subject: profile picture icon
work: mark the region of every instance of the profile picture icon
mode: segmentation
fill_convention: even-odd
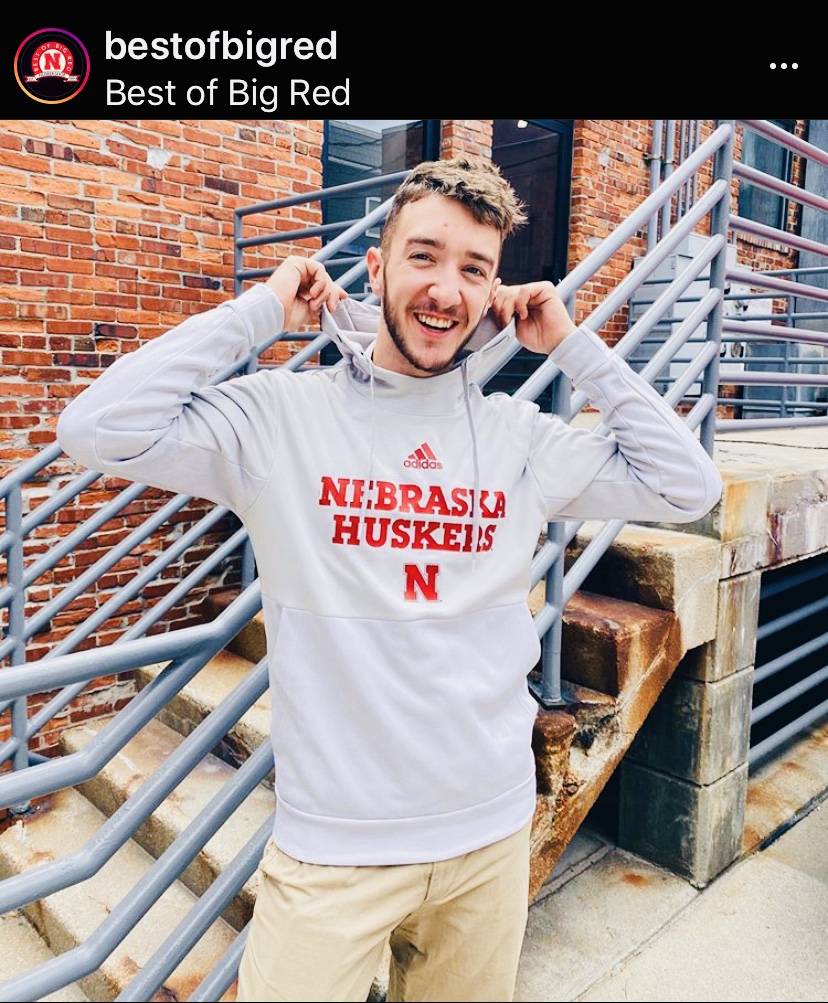
[[[88,52],[78,37],[64,29],[46,28],[32,33],[22,41],[16,52],[14,68],[15,76],[20,87],[32,100],[46,104],[59,104],[72,99],[83,89],[89,77],[90,63]]]

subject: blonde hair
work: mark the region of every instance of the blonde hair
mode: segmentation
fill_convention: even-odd
[[[397,191],[381,235],[381,248],[387,251],[402,206],[436,193],[459,203],[471,213],[475,220],[498,230],[502,240],[527,222],[525,207],[498,167],[489,160],[457,157],[451,159],[424,162],[414,168]]]

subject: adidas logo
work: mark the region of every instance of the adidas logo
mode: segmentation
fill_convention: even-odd
[[[404,462],[404,467],[408,468],[429,469],[442,469],[442,464],[437,460],[435,455],[429,445],[425,442],[408,456]]]

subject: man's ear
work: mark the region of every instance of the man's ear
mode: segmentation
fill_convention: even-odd
[[[380,249],[376,247],[369,247],[366,253],[366,260],[371,288],[373,293],[379,297],[382,297],[384,291],[383,272],[383,264],[382,253]]]
[[[491,308],[498,290],[502,283],[500,277],[496,277],[493,281],[488,300],[486,312]]]

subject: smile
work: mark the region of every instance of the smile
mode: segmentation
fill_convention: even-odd
[[[425,327],[437,331],[447,331],[457,323],[454,319],[448,318],[422,313],[415,313],[414,315],[418,322]]]

